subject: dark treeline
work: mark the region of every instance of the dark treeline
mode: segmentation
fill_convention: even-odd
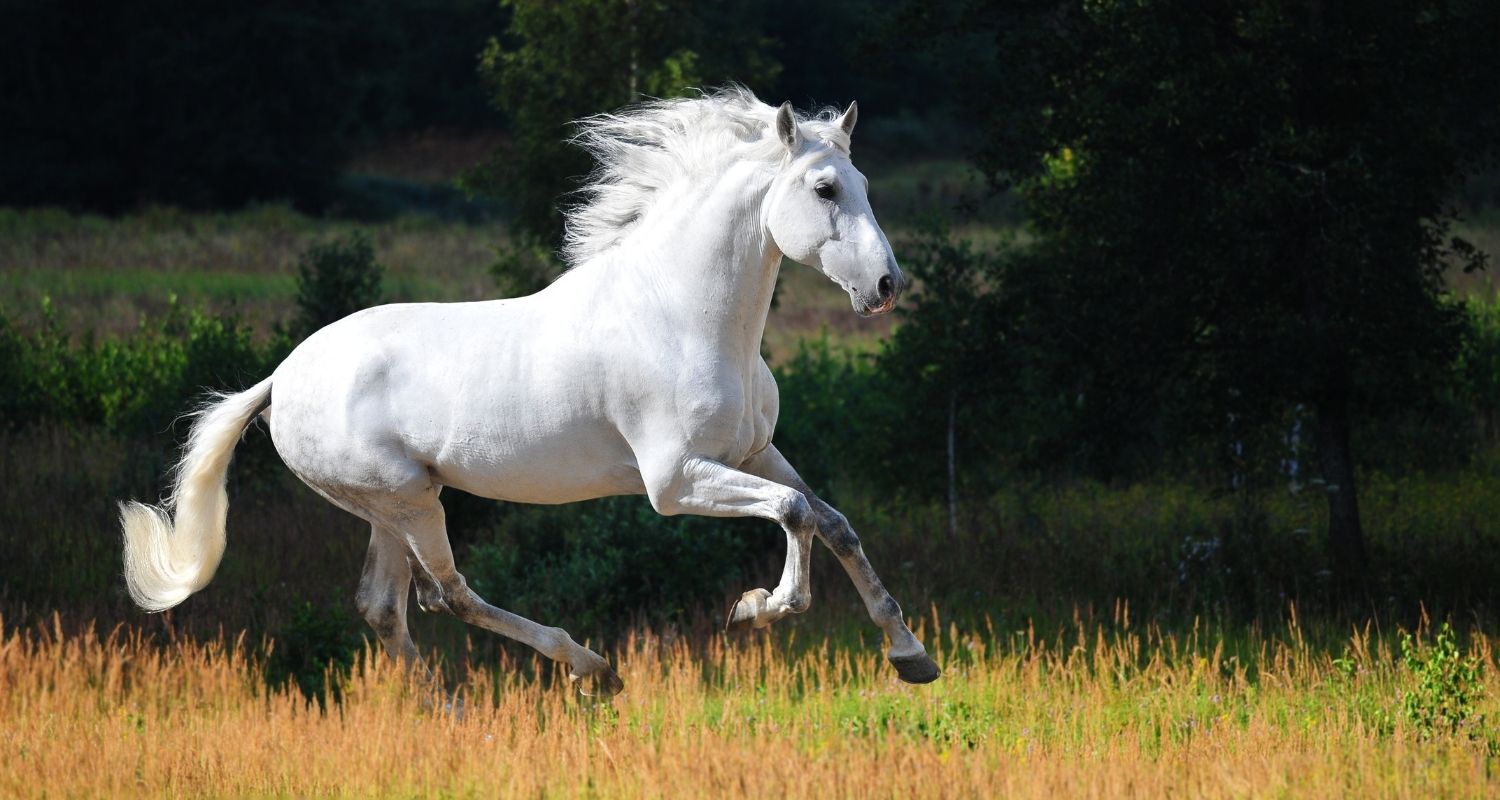
[[[624,105],[645,95],[675,95],[691,87],[741,80],[769,97],[789,98],[803,104],[860,98],[891,120],[916,121],[949,98],[939,77],[898,52],[869,51],[887,4],[865,0],[833,1],[810,15],[804,4],[791,2],[539,3],[486,0],[428,0],[224,3],[159,0],[122,4],[4,0],[0,11],[0,204],[44,204],[115,212],[154,203],[206,208],[235,207],[253,201],[292,201],[305,210],[323,211],[334,198],[334,178],[353,152],[387,136],[432,128],[518,131],[560,145],[571,118]],[[494,105],[494,84],[514,79],[478,69],[488,42],[505,51],[522,47],[524,32],[547,35],[546,44],[570,43],[570,50],[513,64],[533,93],[525,103]]]
[[[329,199],[334,178],[354,146],[391,132],[432,125],[469,126],[484,124],[491,115],[476,87],[472,63],[487,34],[503,22],[503,13],[489,0],[434,0],[228,3],[163,0],[129,3],[6,1],[0,8],[0,118],[0,204],[49,204],[114,212],[154,202],[200,207],[231,207],[258,200],[291,200],[306,208],[318,208]]]

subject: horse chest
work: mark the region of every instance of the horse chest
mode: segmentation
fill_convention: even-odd
[[[674,386],[673,407],[685,449],[735,466],[768,445],[775,427],[776,389],[763,363],[746,369],[731,369],[722,363],[681,372]]]

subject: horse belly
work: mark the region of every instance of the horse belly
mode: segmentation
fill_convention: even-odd
[[[450,448],[432,466],[433,477],[440,483],[477,495],[504,501],[539,504],[561,504],[615,495],[644,493],[645,489],[633,456],[628,449],[612,447],[609,442],[594,437],[567,437],[560,441],[543,439],[505,448],[479,447],[466,453],[464,447]]]

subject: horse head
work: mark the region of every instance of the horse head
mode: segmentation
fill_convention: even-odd
[[[852,103],[833,127],[814,136],[806,135],[788,102],[777,109],[772,132],[787,152],[768,192],[763,211],[767,232],[781,253],[792,260],[819,270],[848,293],[854,310],[863,316],[889,312],[906,284],[887,239],[876,220],[867,198],[868,180],[852,163],[847,143],[857,120],[857,104]]]

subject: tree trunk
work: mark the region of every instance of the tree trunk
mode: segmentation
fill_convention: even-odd
[[[948,509],[948,531],[950,540],[956,538],[958,509],[957,509],[956,462],[956,423],[957,389],[950,389],[946,447],[947,463],[948,493],[947,501]]]
[[[1331,374],[1325,377],[1329,384],[1325,397],[1318,405],[1316,431],[1317,443],[1329,509],[1328,542],[1332,567],[1336,577],[1345,585],[1356,583],[1364,577],[1367,560],[1358,504],[1356,479],[1352,454],[1349,412],[1348,376],[1344,374]]]

